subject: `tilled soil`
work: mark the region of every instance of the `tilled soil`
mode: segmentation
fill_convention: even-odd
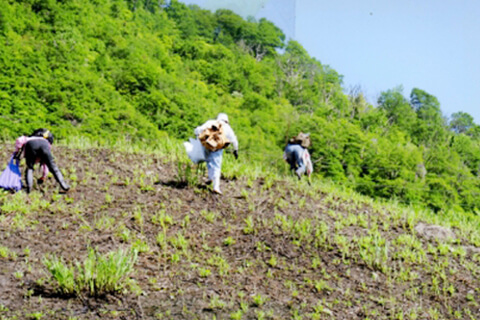
[[[396,239],[403,235],[412,235],[413,226],[404,219],[392,219],[389,210],[308,188],[305,183],[286,178],[280,181],[267,176],[256,180],[234,175],[222,180],[223,196],[212,194],[201,176],[195,184],[179,177],[178,165],[159,156],[124,153],[101,149],[76,150],[56,146],[54,156],[73,190],[62,195],[52,177],[31,194],[4,194],[0,199],[0,258],[0,319],[367,319],[455,319],[478,319],[480,312],[479,271],[475,267],[480,259],[476,253],[438,253],[436,241],[417,239],[426,252],[416,259],[397,254]],[[69,295],[60,294],[42,262],[45,256],[55,254],[69,263],[84,260],[90,247],[102,253],[134,246],[140,251],[128,290],[92,297],[85,292]],[[372,244],[372,258],[360,253],[356,240],[374,233],[392,243],[389,252],[379,253],[382,244]],[[453,249],[469,243],[466,237],[451,245]],[[354,221],[357,216],[366,219],[362,222]],[[4,145],[4,150],[10,150],[12,145]],[[4,154],[2,164],[9,160]]]

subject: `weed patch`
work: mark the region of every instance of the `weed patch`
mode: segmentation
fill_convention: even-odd
[[[57,292],[68,295],[86,293],[93,296],[101,296],[110,293],[121,292],[127,285],[135,263],[137,259],[137,251],[133,250],[121,250],[113,251],[103,255],[90,248],[86,259],[82,262],[77,261],[73,264],[67,264],[62,257],[51,255],[44,258],[43,263],[51,276]]]

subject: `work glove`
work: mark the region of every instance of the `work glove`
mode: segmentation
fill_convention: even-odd
[[[239,151],[235,150],[233,152],[233,156],[234,154],[236,161],[238,158],[238,152]]]

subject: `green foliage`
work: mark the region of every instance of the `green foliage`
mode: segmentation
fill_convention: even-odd
[[[456,132],[457,133],[465,133],[475,126],[473,117],[467,113],[463,112],[457,112],[453,114],[452,113],[452,118],[450,122],[450,128]]]
[[[124,289],[127,283],[128,277],[133,272],[133,267],[137,259],[137,252],[134,250],[119,250],[110,252],[105,255],[98,254],[94,249],[90,248],[87,256],[83,263],[76,262],[75,266],[66,264],[63,259],[55,256],[45,257],[43,261],[45,266],[55,282],[58,291],[63,294],[78,294],[84,291],[93,296],[97,296],[105,294],[118,292]]]
[[[414,110],[410,104],[407,100],[403,95],[403,89],[399,87],[392,90],[388,90],[380,95],[378,102],[380,106],[380,109],[385,111],[390,123],[398,126],[406,132],[411,133],[415,125],[416,119],[417,117]]]
[[[55,256],[45,257],[43,262],[45,266],[58,286],[57,290],[63,294],[73,294],[76,290],[75,280],[74,273],[74,267],[66,265],[63,258],[59,258]]]
[[[170,137],[185,139],[193,135],[193,129],[219,112],[227,112],[240,142],[240,154],[283,172],[287,170],[281,159],[282,150],[288,138],[300,131],[311,133],[313,144],[311,152],[316,174],[340,183],[373,197],[395,198],[403,202],[425,205],[439,211],[453,208],[474,212],[480,208],[478,199],[480,162],[480,128],[468,114],[459,112],[447,123],[436,97],[418,88],[413,89],[408,100],[403,94],[402,86],[381,92],[377,107],[368,103],[359,88],[346,95],[342,86],[342,75],[314,58],[296,41],[285,42],[284,33],[267,19],[244,19],[230,10],[209,11],[174,0],[167,6],[165,1],[124,0],[0,1],[0,110],[0,123],[3,139],[12,139],[40,127],[49,127],[60,140],[80,136],[112,146],[118,140],[155,146],[158,140]],[[191,185],[196,183],[193,171],[181,164],[178,179]]]
[[[442,142],[446,136],[446,122],[440,109],[440,104],[437,98],[418,88],[413,88],[410,97],[410,102],[417,114],[419,121],[417,122],[413,137],[419,144],[423,144],[429,147]]]
[[[200,175],[199,177],[200,170],[200,166],[202,165],[195,165],[190,162],[185,162],[179,161],[177,165],[177,183],[180,185],[190,186],[194,186],[198,184],[200,180]]]

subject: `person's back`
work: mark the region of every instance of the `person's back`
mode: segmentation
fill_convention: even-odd
[[[215,120],[209,120],[200,126],[195,128],[194,132],[197,137],[200,137],[204,131],[216,125],[220,122],[221,124],[223,133],[228,141],[228,144],[224,147],[226,147],[230,144],[232,144],[235,151],[238,151],[238,140],[234,132],[229,123],[228,118],[221,113]]]
[[[226,148],[231,143],[226,136],[224,127],[229,125],[225,123],[220,121],[214,121],[211,126],[203,130],[198,136],[198,137],[202,144],[207,150],[212,151],[217,151]]]

